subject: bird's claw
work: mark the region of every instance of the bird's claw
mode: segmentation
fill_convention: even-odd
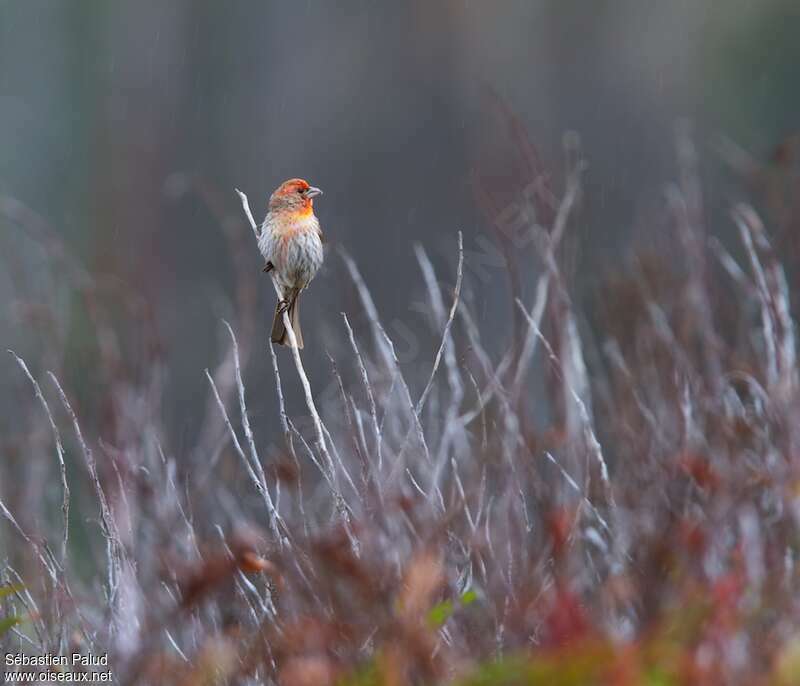
[[[290,304],[288,300],[283,299],[278,302],[278,304],[277,309],[279,314],[281,314],[281,315],[288,310]]]

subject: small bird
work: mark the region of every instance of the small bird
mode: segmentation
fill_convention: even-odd
[[[309,185],[304,179],[295,178],[283,182],[272,194],[269,201],[268,212],[262,225],[258,245],[266,261],[264,272],[273,272],[273,277],[280,290],[280,298],[277,304],[272,326],[271,341],[283,345],[289,345],[289,338],[283,323],[283,313],[287,311],[299,348],[303,348],[303,339],[300,327],[298,300],[300,292],[307,287],[318,271],[323,261],[323,236],[319,222],[313,211],[313,198],[323,193],[320,189]]]

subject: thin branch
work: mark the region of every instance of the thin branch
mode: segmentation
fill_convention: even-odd
[[[259,479],[267,492],[265,474],[259,458],[247,411],[245,397],[245,390],[242,378],[238,348],[238,344],[235,335],[231,326],[225,319],[222,320],[228,331],[231,338],[233,353],[236,387],[237,387],[242,426],[249,448],[251,462],[259,477]]]
[[[248,198],[247,198],[246,194],[238,189],[234,189],[240,198],[243,210],[246,216],[257,241],[260,239],[260,231],[251,211]]]
[[[581,189],[581,175],[585,168],[585,163],[579,162],[567,179],[566,191],[559,206],[553,226],[542,255],[546,265],[545,273],[538,279],[534,307],[530,313],[525,311],[526,316],[540,326],[547,302],[550,283],[554,275],[555,253],[562,239]],[[512,386],[512,394],[515,398],[520,391],[536,347],[537,337],[532,327],[529,327],[524,340]]]
[[[587,446],[593,454],[599,466],[602,480],[607,492],[610,505],[615,508],[615,503],[607,465],[602,452],[602,447],[596,436],[589,413],[584,402],[572,386],[566,384],[573,400],[578,408]],[[527,319],[529,326],[533,329],[545,348],[551,361],[555,364],[557,369],[561,369],[561,363],[552,347],[542,333],[537,324],[527,312],[522,301],[516,300],[517,305]]]
[[[378,464],[378,471],[381,472],[383,463],[382,448],[382,434],[377,417],[377,408],[373,391],[362,356],[356,342],[353,330],[350,324],[346,313],[341,312],[348,333],[349,339],[357,361],[362,383],[368,400],[375,438]]]
[[[415,407],[415,413],[419,416],[430,393],[436,373],[440,364],[444,350],[459,302],[463,277],[463,236],[461,231],[458,231],[458,239],[459,255],[457,272],[456,285],[454,291],[453,301],[443,333],[440,345],[437,351],[432,370],[427,384]]]
[[[298,460],[294,446],[288,424],[288,418],[285,407],[285,403],[282,388],[282,384],[275,351],[272,341],[270,340],[268,344],[274,373],[276,381],[276,388],[279,404],[279,416],[285,439],[287,448],[293,459],[299,468]]]
[[[313,421],[315,429],[317,447],[323,455],[333,474],[335,474],[335,470],[333,460],[328,449],[322,425],[321,419],[314,400],[310,383],[302,363],[296,337],[291,325],[288,314],[285,310],[283,313],[283,322],[289,338],[290,347],[298,374],[305,396],[305,400]]]
[[[292,435],[289,425],[282,388],[282,383],[278,366],[277,358],[273,344],[270,339],[268,343],[271,360],[276,382],[276,388],[279,404],[279,413],[280,421],[284,436],[286,447],[292,459],[297,470],[297,502],[300,513],[305,521],[303,488],[302,483],[302,468],[296,452]]]
[[[264,500],[270,516],[271,525],[276,536],[280,541],[280,537],[276,523],[278,516],[265,482],[262,482],[247,457],[236,434],[220,396],[215,383],[208,369],[206,369],[205,374],[210,385],[216,401],[225,423],[228,429],[234,448],[244,465],[256,489]]]
[[[346,266],[371,325],[377,348],[380,352],[387,370],[392,370],[396,368],[397,360],[392,349],[392,345],[381,325],[376,306],[366,285],[354,261],[343,251],[339,252]]]
[[[109,606],[112,607],[118,586],[121,567],[121,556],[124,550],[116,523],[103,488],[100,481],[94,456],[83,436],[77,416],[56,376],[49,370],[48,375],[57,390],[62,403],[70,418],[97,496],[100,506],[103,528],[107,543]]]
[[[778,365],[777,354],[778,344],[776,340],[776,324],[773,317],[773,309],[765,272],[755,247],[753,238],[757,236],[760,224],[754,212],[744,205],[738,205],[731,211],[731,216],[739,229],[742,242],[745,248],[755,279],[760,305],[766,360],[766,378],[768,387],[773,388],[778,380]]]
[[[51,411],[38,383],[32,375],[23,359],[16,355],[14,351],[8,350],[26,375],[33,387],[37,398],[40,402],[45,412],[53,434],[60,471],[62,487],[62,501],[63,535],[61,557],[61,566],[65,565],[69,532],[69,517],[70,491],[67,481],[63,446],[59,430],[55,422]]]

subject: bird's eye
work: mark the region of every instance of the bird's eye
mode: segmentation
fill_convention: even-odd
[[[301,188],[298,188],[297,191],[300,195],[301,194],[303,193],[305,189]]]

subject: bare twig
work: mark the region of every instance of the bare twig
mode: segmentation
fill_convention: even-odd
[[[106,545],[108,568],[108,597],[109,607],[113,607],[114,601],[118,587],[122,562],[123,548],[115,519],[100,481],[96,463],[92,452],[85,440],[77,417],[66,395],[57,378],[51,371],[47,373],[56,388],[63,405],[73,424],[74,430],[84,458],[100,507],[104,534],[106,538]]]
[[[354,333],[345,312],[341,312],[351,345],[356,358],[363,386],[368,400],[375,438],[375,442],[378,466],[378,471],[381,473],[383,464],[382,447],[383,438],[381,430],[378,423],[377,414],[377,409],[374,395],[364,363],[361,353],[356,343]]]
[[[254,220],[246,194],[238,189],[235,189],[236,193],[239,195],[243,210],[253,231],[256,240],[260,239],[260,232],[258,226]]]
[[[745,206],[739,205],[732,210],[732,216],[740,232],[740,236],[745,248],[755,280],[757,291],[759,297],[766,359],[766,379],[768,387],[774,387],[778,380],[778,349],[776,325],[773,315],[773,306],[765,272],[754,243],[754,236],[757,236],[760,225],[754,213]]]
[[[36,397],[40,402],[45,412],[53,434],[60,471],[62,490],[62,504],[63,534],[61,558],[61,566],[65,565],[69,532],[69,516],[70,492],[67,480],[64,456],[64,451],[59,430],[55,422],[51,411],[38,383],[31,374],[25,362],[11,350],[7,351],[12,355],[31,383],[34,389]]]
[[[535,302],[531,312],[524,311],[527,317],[535,322],[537,327],[540,326],[547,302],[551,280],[557,272],[555,268],[555,254],[565,232],[581,189],[581,175],[586,167],[584,162],[578,162],[567,178],[567,186],[556,215],[551,233],[547,237],[542,256],[546,265],[545,273],[539,277],[537,285]],[[520,390],[536,348],[537,338],[533,328],[529,327],[526,333],[512,385],[512,397],[518,396]]]
[[[459,302],[463,277],[463,239],[462,232],[458,231],[458,249],[459,253],[456,282],[453,297],[453,302],[444,329],[441,341],[434,360],[434,364],[427,384],[415,407],[415,413],[419,416],[431,390],[435,376],[442,358],[443,351],[448,341],[450,329],[452,325]]]
[[[230,435],[233,444],[237,454],[242,461],[256,489],[263,498],[269,514],[271,525],[275,534],[279,541],[281,540],[277,527],[277,521],[279,516],[276,510],[267,486],[266,481],[261,479],[261,475],[257,473],[255,466],[250,461],[242,448],[237,435],[231,423],[214,381],[208,369],[206,369],[205,374],[213,393]]]

